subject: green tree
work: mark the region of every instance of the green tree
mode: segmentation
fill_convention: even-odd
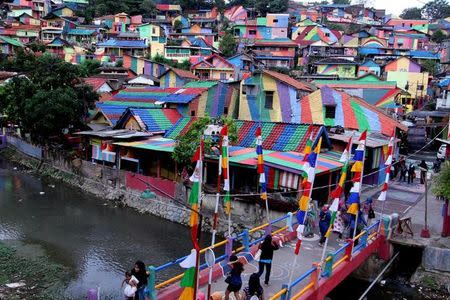
[[[7,119],[20,127],[24,133],[30,133],[33,141],[41,144],[45,144],[55,137],[60,137],[64,128],[81,128],[88,109],[93,108],[93,104],[98,100],[98,94],[94,92],[90,86],[80,84],[81,81],[79,77],[82,72],[80,67],[66,62],[50,54],[45,54],[36,59],[22,60],[20,64],[27,67],[32,66],[25,77],[17,77],[3,87],[0,93],[0,113],[8,115]]]
[[[422,19],[422,8],[416,7],[412,7],[404,9],[400,15],[400,18],[405,19],[410,19],[414,20],[418,19]]]
[[[80,76],[85,77],[87,77],[100,73],[99,67],[100,69],[101,65],[100,61],[96,60],[85,60],[79,65],[80,71]]]
[[[237,45],[236,41],[234,37],[231,33],[226,33],[222,38],[219,43],[219,49],[225,57],[229,57],[234,55],[236,52]]]
[[[228,127],[229,140],[231,144],[237,142],[237,127],[232,119],[223,117],[217,118],[203,117],[198,119],[190,125],[189,130],[184,135],[177,137],[177,143],[172,154],[172,158],[181,166],[190,166],[192,157],[198,147],[200,140],[200,138],[206,128],[207,125],[214,124],[226,124]],[[218,145],[211,139],[206,138],[204,141],[205,154],[212,154],[211,148]]]
[[[430,20],[435,20],[445,18],[449,16],[450,16],[450,7],[447,0],[434,0],[425,4],[423,8],[422,12],[425,17]]]
[[[431,39],[433,42],[440,43],[447,37],[442,30],[437,30],[432,34]]]
[[[151,17],[155,15],[157,11],[154,2],[151,0],[143,0],[140,6],[141,11],[144,17]]]
[[[424,60],[421,64],[422,68],[431,75],[434,75],[438,73],[438,64],[433,60]]]
[[[268,13],[279,13],[286,12],[288,8],[288,1],[284,0],[256,0],[255,3],[255,8],[261,16],[265,16]]]
[[[173,26],[173,28],[177,33],[180,32],[183,26],[181,21],[179,20],[175,20]]]
[[[443,197],[449,199],[450,199],[450,166],[449,164],[445,164],[441,169],[440,173],[434,178],[433,183],[433,189],[432,187],[433,192],[436,196]]]

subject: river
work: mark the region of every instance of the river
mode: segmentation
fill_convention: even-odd
[[[100,287],[102,299],[122,299],[120,286],[124,271],[129,270],[137,259],[141,259],[148,265],[158,265],[189,253],[191,246],[188,228],[164,220],[153,216],[140,214],[132,209],[115,207],[102,200],[84,193],[77,189],[54,180],[40,178],[25,171],[0,158],[0,240],[16,240],[39,245],[45,249],[51,259],[71,268],[75,275],[65,290],[65,297],[72,299],[80,299],[85,297],[88,289],[94,287]],[[181,270],[172,270],[177,273]]]

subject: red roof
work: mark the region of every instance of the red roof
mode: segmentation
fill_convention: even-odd
[[[264,73],[272,77],[289,85],[297,89],[307,91],[313,91],[313,88],[305,83],[298,81],[291,77],[287,75],[273,71],[265,70]]]
[[[92,87],[94,91],[97,91],[102,85],[106,83],[106,79],[104,78],[94,77],[84,78],[84,82]]]

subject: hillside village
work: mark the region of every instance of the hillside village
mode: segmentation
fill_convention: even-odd
[[[313,199],[325,201],[343,166],[339,159],[350,136],[354,135],[355,142],[361,131],[368,130],[367,151],[364,184],[379,184],[384,182],[383,164],[392,132],[397,136],[397,154],[420,148],[440,131],[448,121],[450,106],[449,36],[450,19],[426,17],[414,19],[403,19],[389,15],[385,11],[358,4],[309,3],[287,2],[282,5],[248,7],[244,1],[233,1],[225,5],[219,1],[193,5],[186,0],[174,5],[174,1],[145,1],[140,5],[128,0],[132,9],[104,15],[87,0],[15,0],[3,2],[0,24],[0,60],[9,60],[21,53],[37,55],[51,54],[71,64],[82,65],[89,61],[98,61],[98,69],[81,80],[99,95],[94,108],[90,110],[86,126],[70,130],[71,140],[82,159],[108,167],[140,174],[172,196],[176,195],[177,185],[186,179],[186,167],[173,159],[173,153],[178,141],[198,119],[204,117],[233,119],[238,137],[230,149],[231,191],[253,193],[258,189],[256,167],[255,130],[261,127],[269,191],[297,191],[302,174],[303,154],[306,143],[312,133],[314,146],[322,138],[322,152],[318,161],[316,185],[325,187],[314,191]],[[206,183],[213,187],[216,182],[217,157],[211,156],[207,165]],[[20,70],[0,70],[0,82],[5,85],[14,78],[28,75]],[[138,185],[134,188],[143,190],[146,186]]]

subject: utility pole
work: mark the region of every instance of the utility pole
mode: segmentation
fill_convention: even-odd
[[[428,227],[428,220],[427,216],[428,208],[428,196],[427,198],[428,191],[428,187],[427,178],[428,174],[427,169],[421,168],[420,167],[421,172],[425,172],[424,180],[425,188],[425,214],[424,219],[425,223],[420,235],[423,238],[430,238],[430,233]]]

